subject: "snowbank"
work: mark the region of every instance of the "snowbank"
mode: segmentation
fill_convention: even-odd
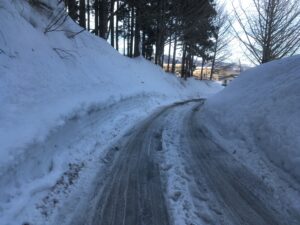
[[[75,151],[68,146],[56,147],[58,136],[54,142],[51,138],[59,131],[64,136],[61,130],[68,132],[73,129],[75,125],[69,125],[74,120],[88,116],[93,112],[102,110],[110,114],[113,118],[105,117],[108,121],[102,121],[97,125],[107,123],[103,128],[96,127],[107,135],[103,129],[113,129],[110,120],[116,119],[112,123],[125,124],[123,129],[135,123],[137,119],[148,114],[160,105],[165,105],[177,101],[190,98],[203,97],[214,93],[220,89],[218,84],[207,82],[200,82],[192,79],[184,82],[172,75],[164,73],[160,68],[142,58],[130,59],[121,55],[116,51],[105,41],[87,32],[81,32],[81,28],[70,19],[62,16],[63,5],[56,6],[57,1],[43,0],[18,1],[2,0],[0,4],[0,140],[1,147],[0,154],[0,220],[7,224],[10,218],[22,217],[25,207],[30,214],[29,199],[34,197],[25,193],[34,190],[46,190],[53,186],[75,158],[83,158],[88,154],[93,154],[87,149],[86,144],[82,144],[83,148]],[[118,110],[119,113],[113,113],[112,109]],[[59,162],[57,166],[53,166],[53,162]],[[3,216],[7,216],[8,220],[2,220]],[[63,129],[64,125],[72,128]],[[94,135],[99,139],[99,133]],[[108,140],[105,135],[102,140]],[[49,145],[42,145],[48,141]],[[58,141],[65,145],[63,140]],[[73,134],[79,133],[73,130]],[[19,209],[14,208],[17,204]],[[119,123],[124,120],[128,122]]]
[[[294,57],[283,59],[259,66],[244,73],[221,92],[208,100],[203,110],[203,118],[205,118],[207,126],[211,126],[218,127],[218,135],[226,141],[231,142],[232,151],[246,151],[242,154],[247,154],[252,151],[263,153],[278,166],[291,174],[300,180],[300,75],[300,56],[294,56]],[[246,146],[246,150],[241,146]]]

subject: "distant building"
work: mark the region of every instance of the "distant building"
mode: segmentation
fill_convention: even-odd
[[[216,66],[214,72],[212,76],[212,80],[223,82],[221,83],[225,86],[226,86],[234,79],[238,76],[239,76],[241,70],[242,70],[240,66],[236,64],[232,63],[222,63],[222,65]],[[211,66],[208,64],[203,67],[202,78],[204,80],[208,80],[210,79],[211,71]],[[198,65],[197,65],[194,71],[193,72],[193,76],[197,79],[201,79],[201,73],[202,67]],[[178,62],[175,66],[175,73],[180,76],[181,70],[181,64],[182,63]],[[166,62],[163,67],[166,72],[168,64]],[[172,64],[171,66],[170,64],[169,70],[171,71]],[[250,67],[244,67],[243,70],[247,69]]]

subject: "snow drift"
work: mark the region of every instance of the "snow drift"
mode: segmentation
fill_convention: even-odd
[[[0,142],[1,146],[0,153],[0,224],[21,223],[25,217],[30,219],[35,212],[35,204],[42,199],[46,192],[53,189],[53,187],[73,164],[75,159],[88,163],[87,157],[96,158],[92,149],[92,142],[83,138],[84,134],[76,130],[76,126],[83,125],[78,120],[82,119],[86,125],[93,125],[94,130],[88,134],[98,140],[93,145],[100,146],[99,141],[107,144],[121,134],[123,130],[151,112],[159,106],[190,98],[204,97],[215,92],[220,89],[218,85],[213,83],[190,80],[183,82],[173,75],[164,73],[162,69],[141,58],[130,59],[121,55],[110,46],[106,41],[86,32],[69,18],[64,16],[63,5],[51,0],[28,0],[22,1],[0,0]],[[71,140],[68,146],[64,137],[73,137],[78,135],[77,140],[83,142],[72,147]],[[103,120],[96,120],[89,115],[95,112],[104,111],[98,114]],[[46,222],[42,219],[37,219],[35,224],[42,224]],[[106,130],[114,130],[111,134]],[[116,135],[116,129],[121,131]],[[57,146],[58,141],[63,146]],[[55,200],[52,205],[58,204]],[[47,214],[48,220],[51,215]]]
[[[300,181],[300,76],[300,56],[295,56],[262,65],[245,72],[224,90],[208,100],[203,110],[203,117],[207,122],[207,126],[211,126],[218,127],[218,136],[233,143],[230,147],[233,151],[241,152],[246,144],[247,149],[243,154],[248,152],[255,151],[259,153],[265,153],[267,157],[279,167],[290,173]]]

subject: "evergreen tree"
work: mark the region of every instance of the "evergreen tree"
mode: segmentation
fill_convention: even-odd
[[[112,46],[119,50],[119,41],[123,38],[123,54],[132,57],[137,57],[141,55],[147,59],[161,66],[164,64],[164,54],[165,46],[168,46],[168,70],[175,72],[176,55],[181,49],[182,55],[182,68],[181,75],[185,78],[192,75],[194,67],[194,58],[197,57],[207,58],[203,52],[207,52],[212,46],[211,40],[214,32],[213,19],[216,14],[214,4],[212,0],[78,0],[65,0],[66,6],[69,14],[71,18],[85,28],[87,24],[89,32],[92,19],[94,22],[94,28],[91,32],[105,39],[109,39]],[[171,45],[173,45],[173,54],[171,57]],[[172,63],[172,69],[170,68]]]

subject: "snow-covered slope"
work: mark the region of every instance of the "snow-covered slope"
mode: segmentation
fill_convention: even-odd
[[[300,180],[300,56],[294,56],[294,57],[283,59],[259,66],[244,73],[227,88],[207,101],[205,108],[203,110],[203,116],[208,126],[218,127],[216,134],[221,137],[223,142],[227,142],[229,147],[233,153],[239,155],[254,166],[257,162],[250,160],[249,154],[254,153],[266,155],[268,159],[272,161],[278,166]]]
[[[146,116],[159,106],[189,98],[204,97],[221,89],[218,84],[196,81],[192,79],[184,82],[172,75],[164,73],[160,68],[142,58],[130,59],[121,55],[101,39],[87,32],[79,32],[83,30],[69,18],[57,20],[64,6],[57,7],[57,0],[24,0],[20,1],[0,0],[0,6],[0,168],[0,224],[19,223],[25,218],[32,218],[36,210],[45,214],[50,219],[49,210],[45,210],[45,203],[36,208],[38,201],[46,202],[45,195],[61,184],[61,179],[82,167],[100,156],[95,149],[103,149],[137,121]],[[53,200],[50,208],[60,204]],[[37,219],[37,225],[45,221]],[[47,27],[52,31],[46,33]]]

